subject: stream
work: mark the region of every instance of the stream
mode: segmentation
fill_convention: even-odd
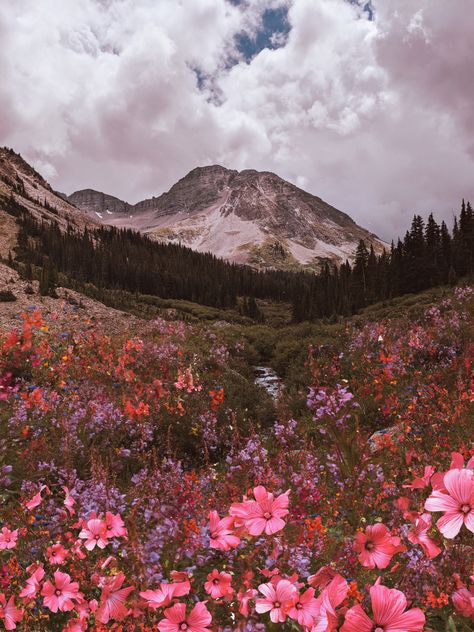
[[[255,378],[255,384],[264,388],[274,400],[278,399],[280,392],[283,387],[283,383],[281,379],[271,367],[259,366],[254,366]]]

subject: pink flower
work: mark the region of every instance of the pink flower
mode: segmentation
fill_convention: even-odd
[[[406,610],[407,604],[405,595],[398,590],[387,588],[377,583],[369,589],[372,604],[373,620],[369,618],[360,605],[355,606],[347,612],[341,632],[422,632],[425,622],[425,616],[419,607]]]
[[[148,607],[154,610],[161,607],[165,607],[169,605],[175,595],[175,587],[173,584],[165,583],[161,583],[158,589],[144,591],[139,593],[142,598],[146,600]]]
[[[207,575],[207,582],[203,585],[206,591],[213,599],[217,599],[221,597],[229,596],[233,594],[234,590],[231,585],[232,577],[229,573],[221,572],[215,569]]]
[[[6,596],[2,593],[0,593],[0,619],[3,619],[6,630],[12,630],[16,628],[16,623],[22,621],[24,611],[16,608],[15,606],[13,597],[10,597],[7,603]]]
[[[295,593],[291,607],[288,610],[288,616],[297,621],[302,627],[309,627],[313,625],[315,617],[318,611],[318,607],[317,602],[314,596],[315,591],[314,588],[309,588],[303,594]]]
[[[434,489],[425,503],[425,509],[432,512],[442,511],[444,514],[436,523],[438,528],[446,538],[451,539],[457,536],[463,524],[465,525],[468,530],[474,533],[474,474],[473,470],[465,468],[466,469],[451,469],[444,476],[443,481],[444,489]]]
[[[125,600],[134,589],[134,587],[121,588],[126,576],[121,572],[114,577],[107,580],[102,590],[99,607],[96,613],[97,620],[104,624],[108,623],[110,619],[121,621],[127,616],[128,610],[124,605]]]
[[[178,603],[164,611],[165,618],[158,623],[158,629],[162,632],[179,632],[183,631],[194,632],[210,632],[208,627],[212,620],[212,616],[206,607],[204,602],[198,602],[187,616],[186,613],[186,604]]]
[[[240,542],[240,538],[233,534],[234,517],[226,517],[220,520],[217,512],[213,510],[209,513],[210,527],[210,547],[226,551],[237,546]]]
[[[35,597],[40,587],[39,582],[44,578],[45,572],[42,566],[39,566],[32,574],[28,580],[26,581],[26,585],[20,593],[20,597],[24,599],[31,599]],[[28,569],[29,571],[31,567]]]
[[[325,589],[321,593],[317,599],[317,612],[312,630],[312,632],[331,632],[337,629],[338,625],[338,615],[335,609],[343,602],[347,595],[349,587],[347,582],[341,575],[336,575]]]
[[[270,618],[273,623],[284,622],[286,618],[289,608],[291,608],[296,591],[295,586],[287,580],[280,580],[275,586],[270,583],[259,585],[259,591],[263,594],[265,598],[256,599],[256,612],[261,613],[270,612]]]
[[[382,569],[387,567],[391,560],[394,554],[406,548],[400,545],[400,537],[391,536],[389,531],[385,525],[381,523],[367,526],[365,533],[360,532],[356,534],[354,545],[354,550],[359,553],[358,559],[362,565],[372,569],[376,567]]]
[[[447,472],[436,472],[432,477],[430,482],[433,489],[446,492],[447,491],[444,484],[444,477]],[[458,469],[464,469],[464,459],[461,453],[456,452],[452,452],[452,459],[450,465],[449,470]],[[474,455],[467,463],[465,467],[472,470],[474,469]]]
[[[49,564],[56,564],[61,565],[67,557],[68,551],[59,543],[57,543],[47,548],[46,554],[48,558]]]
[[[471,618],[474,623],[474,585],[472,585],[469,590],[465,587],[460,587],[451,595],[451,599],[455,608],[456,612],[467,618]]]
[[[102,520],[97,518],[93,518],[88,520],[86,525],[79,534],[79,538],[86,539],[85,548],[90,551],[96,547],[103,549],[108,543],[108,537],[106,523]]]
[[[255,501],[245,501],[242,503],[236,503],[231,506],[229,513],[241,519],[246,528],[251,535],[257,536],[264,532],[268,535],[272,535],[284,528],[285,522],[281,519],[289,513],[288,508],[289,502],[288,491],[274,499],[273,494],[267,492],[264,486],[259,486],[254,488]]]
[[[63,489],[66,495],[65,497],[64,504],[67,509],[69,512],[70,516],[74,515],[75,513],[75,509],[74,511],[73,506],[76,502],[75,500],[70,493],[68,487],[64,486],[63,485]]]
[[[430,479],[436,469],[432,466],[425,466],[424,473],[422,477],[415,477],[412,483],[403,485],[403,488],[420,489],[428,486]]]
[[[110,512],[106,512],[105,520],[107,535],[109,538],[127,536],[127,530],[124,522],[119,514],[114,515]]]
[[[255,589],[249,589],[245,590],[240,590],[237,596],[239,603],[239,611],[244,617],[248,617],[250,612],[249,601],[254,599],[258,593]]]
[[[83,549],[83,545],[82,541],[78,539],[75,542],[71,547],[70,549],[70,553],[75,556],[79,559],[85,559],[86,555],[82,549]]]
[[[15,548],[17,543],[18,533],[18,529],[11,531],[6,527],[2,527],[0,534],[0,550],[3,550]]]
[[[331,567],[327,566],[323,566],[315,574],[308,577],[307,581],[310,586],[321,588],[325,588],[337,574]]]
[[[39,492],[31,498],[31,500],[25,503],[25,507],[30,511],[31,511],[35,508],[40,505],[43,499],[42,496],[42,492],[45,490],[47,494],[50,494],[50,490],[49,490],[48,486],[42,485]]]
[[[71,577],[66,573],[56,571],[54,574],[54,584],[49,580],[44,583],[41,594],[44,598],[43,602],[45,606],[55,613],[59,610],[65,612],[73,609],[74,605],[73,601],[78,599],[79,584],[76,582],[71,582]]]
[[[434,558],[442,551],[428,535],[428,531],[431,527],[432,520],[431,515],[426,513],[415,519],[413,528],[408,535],[408,540],[414,544],[419,544],[428,558]]]
[[[191,585],[189,579],[189,575],[185,572],[171,571],[170,574],[173,582],[174,594],[175,597],[179,597],[187,595],[191,589]]]

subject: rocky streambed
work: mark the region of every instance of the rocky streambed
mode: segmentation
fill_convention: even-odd
[[[255,384],[264,388],[275,401],[278,398],[283,387],[283,383],[281,379],[271,367],[261,366],[254,366],[255,378]]]

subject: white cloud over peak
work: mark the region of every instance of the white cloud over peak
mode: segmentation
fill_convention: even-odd
[[[35,0],[19,0],[0,4],[0,143],[14,147],[48,177],[56,188],[68,192],[89,186],[134,201],[163,191],[196,165],[219,163],[229,167],[273,170],[352,215],[360,223],[389,238],[405,230],[413,212],[435,211],[439,218],[450,218],[461,197],[471,195],[474,179],[472,44],[474,33],[471,0],[458,0],[455,6],[438,0],[380,0],[373,2],[376,18],[371,22],[361,7],[342,0],[250,0],[238,5],[225,0]],[[289,34],[275,30],[274,45],[246,58],[238,47],[238,34],[257,39],[266,10],[288,7]]]

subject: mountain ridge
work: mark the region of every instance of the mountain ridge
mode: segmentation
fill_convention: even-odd
[[[112,195],[91,189],[77,190],[67,198],[90,216],[94,215],[104,224],[137,229],[160,241],[181,243],[199,251],[209,251],[222,258],[259,267],[290,267],[306,266],[318,268],[326,260],[341,264],[346,259],[351,260],[360,238],[379,253],[386,245],[376,235],[361,227],[346,213],[340,211],[320,198],[283,179],[273,172],[248,169],[240,171],[228,169],[220,165],[197,166],[177,181],[168,191],[132,205]]]

